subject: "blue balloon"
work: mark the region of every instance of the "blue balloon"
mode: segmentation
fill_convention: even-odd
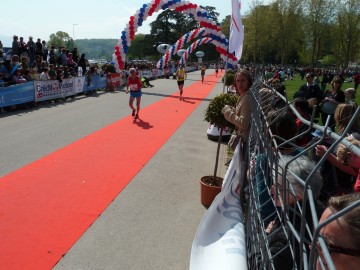
[[[147,6],[147,4],[143,4],[143,5],[144,10]]]
[[[138,22],[138,25],[141,26],[142,26],[142,22]]]
[[[139,19],[138,19],[139,21],[141,17],[142,19],[144,15],[143,13],[139,13],[138,17],[139,15]]]
[[[144,13],[145,9],[144,8],[140,8],[140,12],[143,13]]]
[[[198,11],[197,14],[198,17],[202,17],[202,12],[200,11]]]

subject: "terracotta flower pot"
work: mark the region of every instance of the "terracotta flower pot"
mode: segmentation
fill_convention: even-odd
[[[216,184],[214,185],[210,185],[212,177],[214,176],[205,176],[200,179],[200,181],[201,201],[202,205],[207,208],[211,205],[215,197],[220,193],[223,180],[224,179],[220,177],[216,177]]]

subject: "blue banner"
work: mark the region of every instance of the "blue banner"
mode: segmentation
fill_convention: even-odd
[[[28,82],[26,83],[20,84],[6,87],[2,88],[0,88],[0,107],[5,107],[13,105],[21,104],[34,101],[35,98],[34,93],[35,93],[34,88],[33,82]]]
[[[14,105],[22,104],[35,101],[35,92],[34,82],[26,82],[28,83],[19,84],[11,86],[5,87],[0,87],[0,108],[9,106]],[[76,89],[76,93],[90,91],[98,89],[107,87],[107,82],[105,77],[101,77],[96,75],[97,76],[92,76],[90,84],[88,85],[87,77],[85,77],[85,83],[82,83],[82,89]],[[76,79],[80,77],[76,77],[72,79],[76,80],[75,81],[75,86],[78,86]],[[42,80],[41,83],[45,83]],[[40,83],[40,81],[37,82]]]

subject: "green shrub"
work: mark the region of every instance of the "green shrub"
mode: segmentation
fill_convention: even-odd
[[[233,70],[227,70],[226,77],[226,81],[225,85],[227,86],[231,86],[233,84],[235,73]],[[224,82],[225,75],[222,79],[222,82]]]
[[[225,105],[229,105],[233,107],[235,107],[237,102],[237,96],[226,93],[223,93],[218,95],[211,100],[208,106],[205,111],[205,121],[206,121],[220,128],[227,128],[231,131],[236,127],[231,123],[227,121],[221,111]]]

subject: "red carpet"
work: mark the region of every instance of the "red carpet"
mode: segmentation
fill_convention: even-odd
[[[214,76],[206,76],[206,83],[197,82],[184,89],[185,101],[179,101],[177,93],[141,110],[140,115],[141,119],[134,123],[131,116],[127,117],[40,159],[2,178],[0,182],[0,234],[1,238],[0,249],[0,269],[51,269],[81,236],[112,201],[118,195],[186,119],[215,86]]]

